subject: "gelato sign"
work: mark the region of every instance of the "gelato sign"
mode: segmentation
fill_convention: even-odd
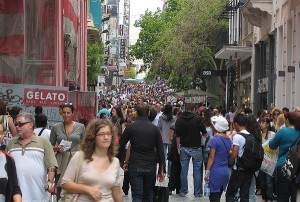
[[[27,106],[34,106],[41,105],[39,106],[57,107],[62,104],[66,102],[67,102],[68,95],[68,91],[60,90],[40,89],[38,89],[24,88],[24,105]]]

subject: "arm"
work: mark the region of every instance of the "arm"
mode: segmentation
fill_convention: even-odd
[[[111,192],[112,190],[112,196],[114,200],[114,202],[123,202],[123,194],[121,190],[120,186],[114,186],[116,187],[112,187]]]
[[[119,151],[116,157],[119,159],[119,162],[123,162],[124,158],[125,158],[125,154],[124,153],[125,147],[128,141],[129,141],[130,127],[128,127],[130,126],[126,127],[119,141],[119,148],[118,152]]]
[[[49,140],[52,146],[54,152],[62,152],[64,151],[63,147],[62,147],[58,145],[56,145],[57,141],[57,137],[56,126],[54,125],[51,129],[50,135],[50,139]]]
[[[130,157],[131,144],[129,144],[127,149],[125,159],[123,165],[123,169],[125,172],[128,171],[128,165]]]
[[[205,172],[205,181],[209,181],[210,170],[213,164],[215,159],[215,155],[216,151],[214,147],[213,149],[211,146],[210,151],[209,157],[208,159],[207,166]]]
[[[235,159],[237,158],[238,154],[239,146],[235,145],[234,144],[232,148],[231,149],[230,155],[231,154],[230,156]]]
[[[269,145],[270,149],[273,149],[274,150],[278,148],[279,147],[281,138],[280,139],[282,131],[283,130],[279,130],[271,140],[269,141]]]
[[[13,201],[16,202],[20,202],[22,201],[22,197],[20,188],[18,182],[16,169],[14,160],[12,158],[11,163],[11,174],[12,174],[11,178],[13,186]]]
[[[46,190],[50,193],[52,193],[54,190],[54,184],[53,184],[55,176],[55,170],[56,170],[55,166],[51,166],[46,170],[48,171],[47,176],[48,174],[47,186],[48,184],[48,190]]]
[[[17,194],[13,196],[13,202],[22,202],[22,198],[20,194]]]
[[[156,143],[155,145],[157,149],[157,153],[159,158],[159,165],[158,176],[161,182],[162,180],[163,182],[164,176],[164,161],[165,163],[164,154],[162,138],[158,129],[157,128]]]
[[[79,184],[72,181],[68,181],[61,185],[62,189],[63,189],[71,193],[85,194],[90,195],[93,199],[99,201],[97,200],[101,199],[102,194],[100,190],[92,186],[88,186],[83,184]]]
[[[180,137],[176,137],[176,142],[178,151],[180,148]]]

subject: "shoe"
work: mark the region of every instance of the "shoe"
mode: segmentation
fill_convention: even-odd
[[[169,191],[169,195],[172,195],[172,191]]]
[[[185,197],[186,194],[180,193],[179,192],[179,196],[184,197]]]

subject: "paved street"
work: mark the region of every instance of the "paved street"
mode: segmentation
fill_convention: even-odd
[[[209,202],[209,200],[207,197],[195,198],[193,195],[193,173],[192,164],[190,161],[190,167],[188,177],[189,189],[189,193],[185,196],[187,197],[182,197],[176,194],[175,195],[175,191],[172,195],[170,195],[169,201],[172,202],[181,202],[194,201]],[[130,202],[132,201],[131,194],[130,192],[128,196],[124,196],[124,202]],[[257,200],[255,201],[259,202],[262,201],[261,196],[256,196]],[[221,200],[222,202],[226,202],[225,201],[224,194]]]

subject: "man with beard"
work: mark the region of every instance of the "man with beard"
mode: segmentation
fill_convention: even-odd
[[[49,197],[45,189],[45,184],[49,192],[53,192],[54,190],[53,184],[55,173],[55,169],[57,165],[56,159],[51,145],[47,139],[37,136],[34,132],[34,125],[35,120],[33,115],[28,113],[21,113],[16,117],[14,125],[16,126],[18,136],[10,140],[6,148],[6,151],[13,156],[15,161],[19,184],[22,191],[22,196],[23,202],[27,202],[36,201],[44,202],[48,201]]]

